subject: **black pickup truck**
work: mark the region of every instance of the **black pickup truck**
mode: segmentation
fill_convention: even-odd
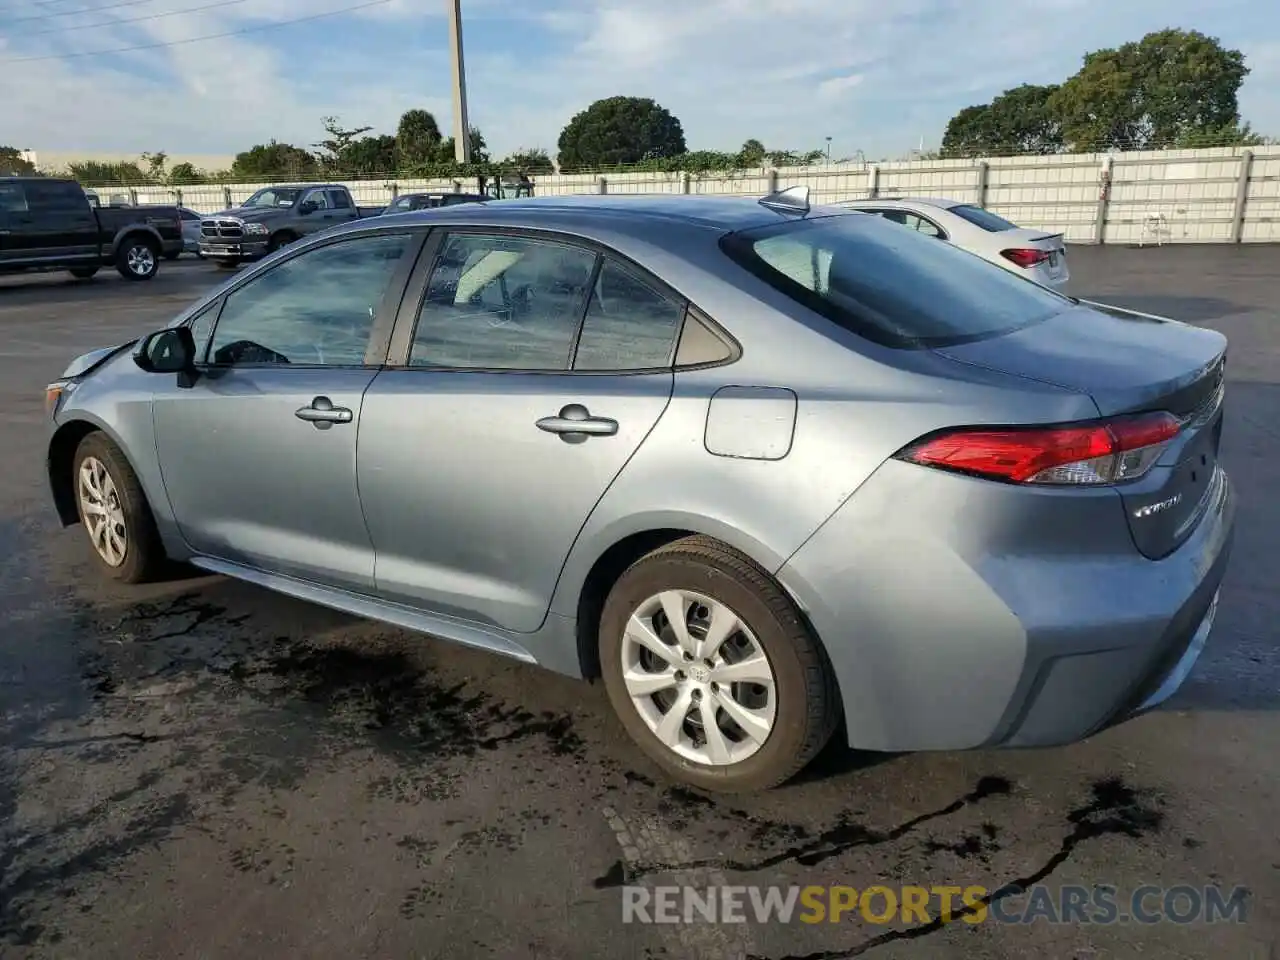
[[[104,265],[112,265],[128,280],[149,280],[157,274],[160,258],[183,250],[181,218],[177,207],[161,206],[133,207],[93,207],[83,188],[73,180],[43,177],[0,177],[0,273],[69,270],[76,278],[89,279]]]

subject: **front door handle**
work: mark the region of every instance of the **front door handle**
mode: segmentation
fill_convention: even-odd
[[[302,407],[295,411],[295,415],[298,419],[313,423],[317,429],[328,429],[338,423],[351,423],[354,417],[353,411],[347,408],[335,407],[330,399],[324,396],[316,396],[310,406]]]
[[[578,443],[592,436],[608,436],[617,434],[619,425],[616,421],[608,418],[592,416],[587,408],[580,404],[570,404],[563,407],[556,416],[543,417],[536,422],[536,426],[543,431],[560,435],[565,442]]]

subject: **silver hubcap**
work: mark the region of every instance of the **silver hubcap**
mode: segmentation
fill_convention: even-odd
[[[766,742],[776,719],[776,681],[767,654],[743,621],[729,607],[709,597],[690,591],[664,591],[643,602],[630,617],[624,635],[621,653],[623,681],[636,710],[656,737],[669,749],[683,758],[702,764],[722,766],[741,762],[756,753]]]
[[[137,275],[144,275],[149,273],[155,268],[155,258],[150,248],[144,245],[138,245],[129,249],[127,256],[128,268]]]
[[[112,566],[123,564],[127,551],[127,533],[123,508],[115,485],[105,465],[95,457],[87,457],[81,464],[78,481],[78,492],[82,518],[93,547],[106,563]]]

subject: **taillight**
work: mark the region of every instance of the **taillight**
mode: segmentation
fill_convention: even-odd
[[[1150,471],[1169,442],[1180,433],[1181,424],[1171,413],[1159,412],[1098,421],[1047,427],[1015,427],[994,430],[982,427],[959,428],[934,435],[904,449],[896,457],[906,461],[1014,483],[1055,484],[1106,484],[1135,479]]]
[[[1049,260],[1051,255],[1049,251],[1031,248],[1014,248],[1001,251],[1001,256],[1023,268],[1031,268],[1039,265]]]

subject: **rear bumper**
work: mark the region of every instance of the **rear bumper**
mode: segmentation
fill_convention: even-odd
[[[1176,692],[1206,645],[1230,551],[1236,505],[1228,480],[1192,535],[1175,553],[1159,561],[1145,560],[1133,545],[1119,496],[1111,489],[1073,495],[1011,487],[889,461],[784,565],[778,576],[804,608],[828,653],[840,686],[851,747],[887,751],[949,750],[996,746],[1045,746],[1072,742],[1159,705]],[[1055,497],[1064,507],[1056,523],[1044,498]]]

